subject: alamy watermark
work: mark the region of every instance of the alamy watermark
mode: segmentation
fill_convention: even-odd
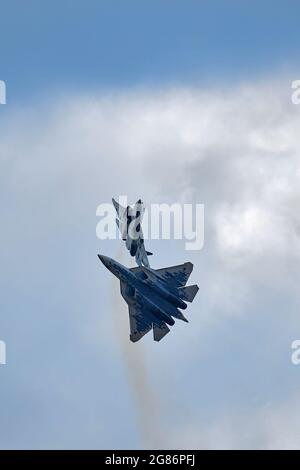
[[[2,80],[0,80],[0,105],[5,105],[6,103],[6,83]]]
[[[300,103],[300,80],[294,80],[292,83],[291,87],[293,91],[291,97],[292,103],[296,105],[299,105]]]
[[[6,363],[6,345],[4,341],[0,340],[0,365],[5,365]]]
[[[204,204],[181,204],[177,203],[169,204],[159,204],[154,203],[131,219],[130,223],[126,228],[131,239],[136,239],[140,237],[139,222],[142,226],[143,239],[159,240],[157,239],[169,240],[173,239],[178,240],[185,240],[185,246],[186,250],[202,250],[204,243]],[[96,216],[101,218],[97,224],[96,229],[96,235],[98,239],[113,239],[122,238],[122,229],[119,230],[116,224],[116,212],[112,203],[104,203],[97,205]],[[119,196],[119,204],[125,208],[129,208],[127,196]],[[130,208],[130,213],[132,217],[132,208]]]
[[[291,355],[291,360],[292,364],[297,365],[299,365],[300,363],[300,340],[294,340],[291,345],[291,348],[293,351]]]

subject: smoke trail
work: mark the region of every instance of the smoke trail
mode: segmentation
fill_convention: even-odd
[[[116,335],[120,346],[122,357],[124,358],[128,381],[130,387],[136,404],[137,412],[143,447],[148,448],[162,448],[162,441],[160,433],[161,429],[161,418],[159,402],[151,385],[151,378],[149,375],[143,349],[143,345],[141,342],[133,344],[129,339],[129,328],[128,309],[126,304],[120,295],[119,283],[112,279],[112,295],[113,315],[115,326]],[[122,246],[118,252],[117,258],[121,263],[122,253]]]

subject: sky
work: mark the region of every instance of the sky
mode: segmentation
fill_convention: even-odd
[[[291,343],[300,336],[299,297],[300,220],[299,215],[300,148],[299,143],[300,107],[291,103],[291,81],[298,79],[299,3],[295,1],[276,2],[190,1],[49,1],[1,1],[0,22],[0,79],[7,83],[7,105],[0,105],[1,279],[0,339],[7,344],[7,365],[0,365],[0,449],[133,449],[144,448],[257,449],[299,448],[300,418],[297,402],[300,383],[300,367],[291,363]],[[184,240],[149,240],[148,249],[154,252],[151,262],[154,269],[191,260],[195,266],[190,281],[201,288],[186,313],[190,324],[177,322],[168,336],[155,344],[150,333],[137,344],[130,343],[126,307],[118,293],[118,283],[96,258],[99,252],[116,258],[130,267],[133,262],[119,240],[99,240],[96,236],[96,207],[124,194],[134,203],[140,196],[145,203],[200,203],[205,205],[205,244],[201,251],[185,251]]]

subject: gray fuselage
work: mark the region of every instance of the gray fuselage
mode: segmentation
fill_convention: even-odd
[[[98,255],[102,262],[120,281],[126,284],[126,294],[121,296],[130,304],[130,299],[136,299],[136,292],[140,297],[144,305],[150,314],[169,325],[173,325],[174,321],[173,317],[187,321],[179,309],[184,309],[188,306],[183,301],[176,293],[175,289],[171,289],[165,282],[156,275],[154,270],[149,269],[145,269],[136,273],[110,258],[105,256]]]

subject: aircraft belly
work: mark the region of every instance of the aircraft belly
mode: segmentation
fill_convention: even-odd
[[[167,323],[169,325],[173,325],[175,322],[173,318],[172,319],[171,314],[167,313],[164,310],[159,304],[150,299],[144,296],[144,300],[145,304],[155,318],[162,321]]]

